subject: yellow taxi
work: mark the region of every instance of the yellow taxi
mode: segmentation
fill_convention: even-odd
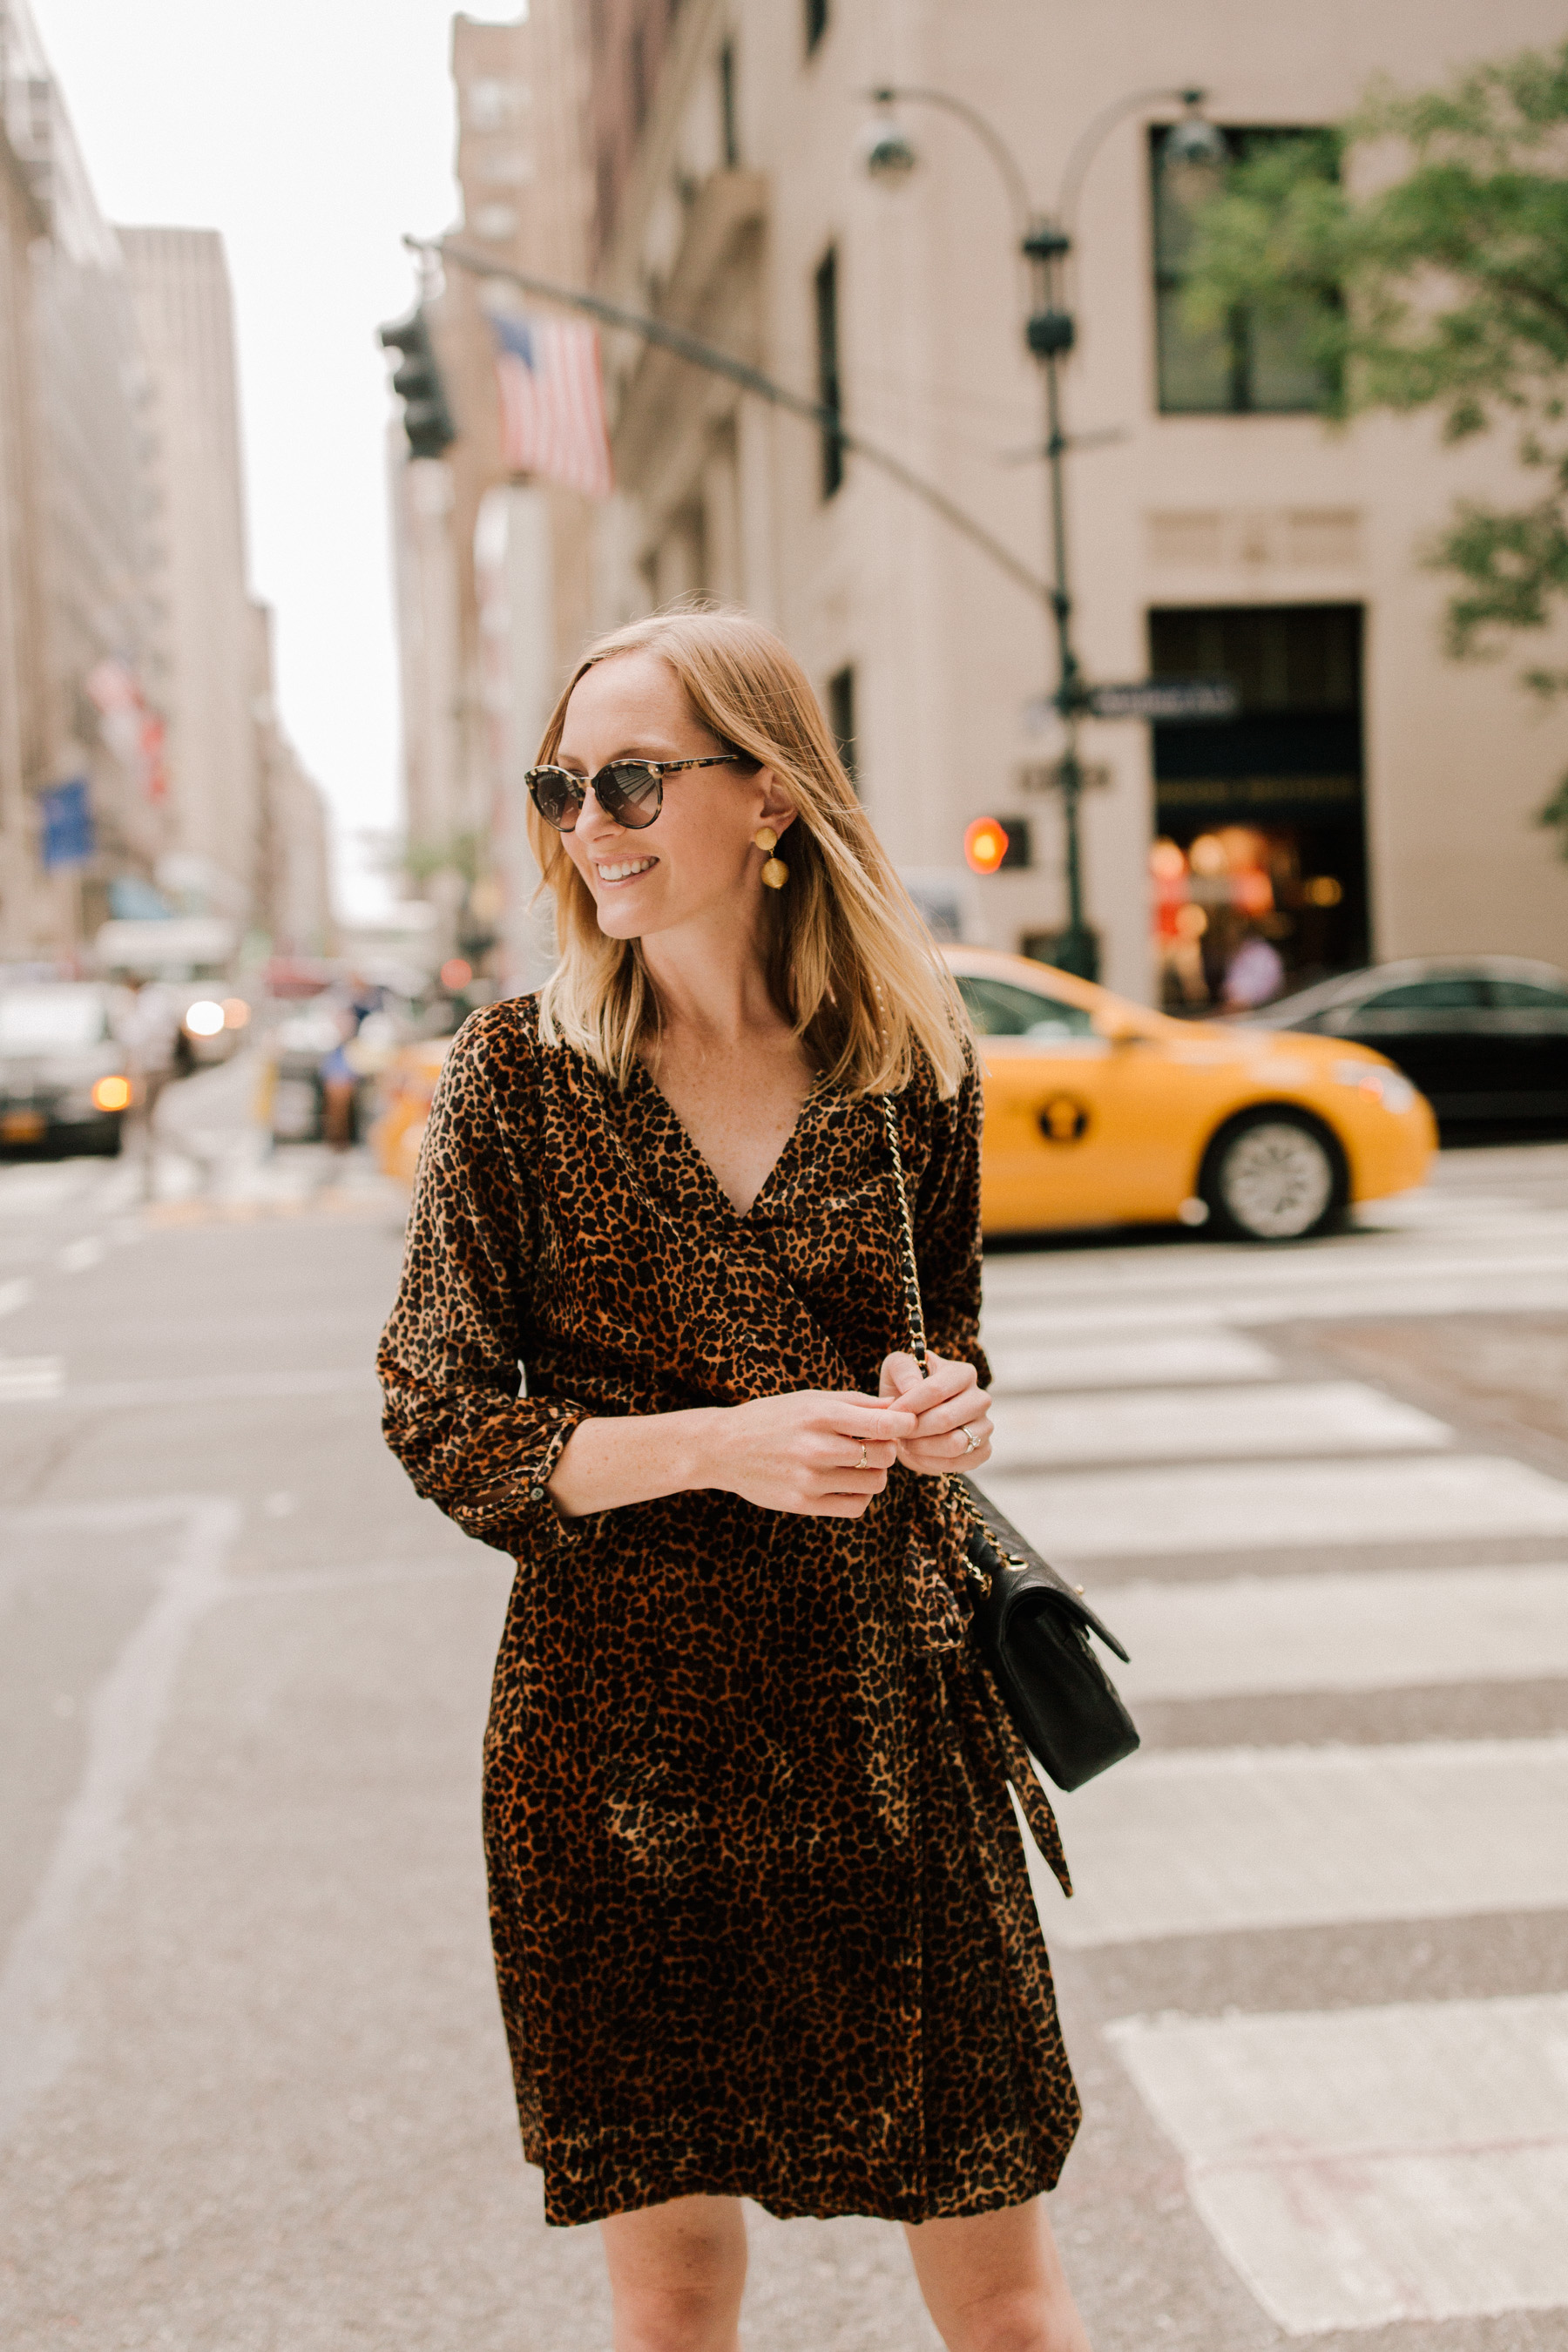
[[[454,1039],[449,1036],[412,1042],[397,1048],[377,1077],[377,1109],[369,1138],[380,1171],[411,1188],[435,1087]]]
[[[1342,1039],[1171,1019],[1046,965],[1001,952],[955,946],[944,950],[971,1017],[984,1069],[983,1223],[987,1234],[1127,1223],[1184,1223],[1259,1242],[1300,1240],[1325,1229],[1347,1205],[1398,1192],[1422,1183],[1437,1141],[1433,1112],[1407,1078],[1382,1056]]]

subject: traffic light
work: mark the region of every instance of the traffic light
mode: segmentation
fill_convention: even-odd
[[[973,821],[966,828],[963,839],[964,856],[969,866],[978,874],[988,875],[1008,868],[1026,868],[1032,864],[1029,820],[984,816]]]
[[[393,388],[404,403],[404,423],[411,456],[417,457],[437,457],[457,438],[424,310],[418,307],[406,319],[384,327],[378,331],[381,347],[399,351],[405,355],[392,378]]]

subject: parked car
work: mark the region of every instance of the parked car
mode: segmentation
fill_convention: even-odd
[[[1428,1099],[1444,1127],[1563,1125],[1568,1122],[1568,975],[1546,963],[1500,956],[1412,959],[1362,971],[1281,1000],[1244,1019],[1248,1024],[1352,1041],[1374,1049],[1403,1070]]]
[[[1436,1141],[1432,1111],[1409,1080],[1377,1052],[1341,1039],[1174,1020],[1031,960],[955,945],[944,950],[976,1030],[985,1084],[982,1217],[986,1234],[1178,1220],[1257,1241],[1299,1240],[1324,1229],[1347,1204],[1398,1192],[1423,1181]]]
[[[112,992],[102,983],[58,981],[0,988],[0,1149],[48,1148],[111,1154],[119,1151],[122,1121],[132,1097],[124,1053],[111,1033]]]

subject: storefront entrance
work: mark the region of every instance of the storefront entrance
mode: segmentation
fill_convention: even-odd
[[[1152,676],[1226,676],[1241,690],[1241,714],[1233,721],[1152,727],[1157,836],[1152,851],[1153,917],[1163,1000],[1168,1010],[1192,1013],[1256,1003],[1369,961],[1368,893],[1363,778],[1362,609],[1354,604],[1163,609],[1149,614]]]

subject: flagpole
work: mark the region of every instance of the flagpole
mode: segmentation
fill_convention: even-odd
[[[980,550],[1018,586],[1048,608],[1054,602],[1053,587],[946,494],[886,450],[845,427],[839,412],[787,389],[755,367],[668,321],[626,309],[600,296],[564,287],[466,250],[450,241],[404,236],[406,247],[486,278],[504,280],[533,295],[583,313],[609,327],[632,332],[697,367],[723,377],[777,407],[834,435],[840,446],[891,478]]]

